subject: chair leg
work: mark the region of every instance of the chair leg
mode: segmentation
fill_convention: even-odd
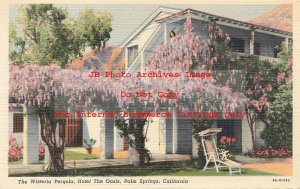
[[[210,155],[209,157],[206,161],[206,164],[204,168],[203,167],[203,171],[205,171],[208,165],[211,161],[211,157],[212,158]]]
[[[219,172],[217,163],[214,157],[213,158],[213,159],[217,173]]]
[[[207,161],[205,167],[204,166],[203,171],[205,171],[209,163],[209,161]]]

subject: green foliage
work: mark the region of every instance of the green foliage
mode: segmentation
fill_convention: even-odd
[[[95,146],[96,140],[94,139],[90,139],[88,142],[85,138],[83,141],[84,142],[84,146],[89,147],[87,148],[91,148],[94,144]]]
[[[267,115],[271,123],[262,131],[261,137],[265,140],[266,144],[272,146],[277,149],[282,148],[292,149],[292,145],[293,115],[293,106],[292,102],[293,94],[293,86],[291,82],[289,83],[275,82],[277,83],[273,85],[277,87],[272,94],[273,95],[270,101],[270,107]],[[284,72],[286,73],[286,75],[293,73],[292,66],[286,66],[291,63],[292,59],[292,46],[287,47],[285,43],[281,43],[283,44],[279,47],[280,51],[278,54],[279,59],[279,63],[273,66],[279,71],[275,74],[277,75]]]
[[[93,49],[102,48],[100,47],[105,47],[105,43],[110,39],[110,33],[112,30],[111,26],[111,22],[112,18],[110,14],[106,12],[102,12],[96,13],[91,9],[89,9],[82,12],[79,18],[79,22],[81,30],[82,37],[83,37],[87,44],[89,46]]]
[[[23,64],[21,63],[26,62],[29,60],[29,56],[27,52],[26,54],[26,42],[23,38],[18,36],[17,34],[16,27],[15,23],[10,23],[9,26],[9,58],[16,64]]]
[[[267,145],[271,145],[275,148],[283,148],[292,149],[292,120],[293,116],[292,95],[292,85],[281,85],[279,89],[275,96],[275,100],[271,103],[270,108],[268,112],[268,116],[271,122],[270,126],[266,127],[262,133],[261,136],[265,141]]]
[[[213,120],[203,119],[196,119],[194,120],[193,121],[193,129],[192,134],[193,132],[193,138],[197,141],[198,145],[198,164],[200,168],[203,168],[205,166],[206,160],[204,153],[204,150],[202,145],[201,138],[199,135],[199,132],[203,131],[209,128],[213,125],[214,121]]]
[[[54,63],[61,65],[63,67],[75,58],[80,57],[87,46],[88,46],[93,48],[103,46],[110,37],[111,27],[111,17],[107,12],[90,14],[82,19],[82,17],[77,19],[68,17],[67,11],[56,7],[51,4],[33,4],[29,5],[20,6],[19,15],[15,23],[10,24],[9,38],[10,48],[9,58],[15,64],[22,64],[26,62],[32,62],[40,64],[47,65]],[[87,10],[81,14],[83,15],[90,10]]]

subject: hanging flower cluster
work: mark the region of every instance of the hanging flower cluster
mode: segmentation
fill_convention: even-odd
[[[173,108],[178,108],[181,112],[192,111],[210,111],[210,101],[205,99],[215,98],[215,102],[219,102],[219,111],[235,111],[238,106],[243,103],[243,95],[236,92],[232,92],[228,84],[236,82],[232,77],[228,77],[228,81],[223,85],[218,83],[214,78],[202,79],[187,79],[182,76],[180,79],[166,78],[155,78],[149,83],[142,79],[135,77],[131,77],[123,79],[102,77],[90,78],[88,73],[66,69],[62,69],[56,65],[46,66],[42,66],[30,64],[23,67],[10,66],[10,84],[9,91],[10,97],[14,97],[18,103],[24,103],[29,106],[42,107],[50,106],[52,102],[59,106],[65,105],[66,109],[73,107],[76,109],[87,109],[99,104],[95,104],[94,98],[101,99],[96,103],[103,103],[110,99],[117,99],[120,108],[125,108],[137,98],[121,98],[120,95],[122,91],[130,91],[134,93],[138,91],[149,92],[156,94],[161,91],[175,91],[179,94],[179,98],[160,98],[155,95],[150,98],[138,98],[150,111],[169,111]],[[147,63],[147,71],[156,71],[158,70],[163,72],[183,70],[188,71],[191,67],[195,58],[201,61],[199,69],[208,69],[218,56],[210,57],[209,42],[202,39],[193,32],[189,18],[184,25],[185,34],[177,35],[167,44],[161,46],[154,51]],[[227,37],[219,30],[217,30],[216,36]]]

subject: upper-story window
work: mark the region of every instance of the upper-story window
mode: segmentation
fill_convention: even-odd
[[[138,45],[133,46],[129,47],[128,48],[128,66],[129,68],[137,56],[138,54]]]
[[[229,41],[229,46],[233,52],[245,53],[245,41],[241,39],[235,38],[231,38],[230,43]]]
[[[22,133],[23,131],[23,127],[24,117],[22,113],[14,113],[13,116],[13,133]]]

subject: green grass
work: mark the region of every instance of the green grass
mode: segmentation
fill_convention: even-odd
[[[84,160],[99,159],[99,157],[95,155],[84,153],[76,152],[67,150],[66,149],[64,153],[65,157],[65,161],[76,160]]]
[[[74,151],[70,151],[66,149],[64,153],[65,157],[65,161],[76,160],[85,160],[98,159],[99,157],[95,155],[85,153],[75,152]],[[16,161],[9,161],[8,163],[11,165],[17,164],[21,164],[23,163],[23,159],[20,159]],[[45,161],[41,160],[40,159],[39,164],[43,164],[44,162]]]
[[[97,168],[82,169],[78,169],[76,175],[74,170],[66,170],[63,174],[59,175],[52,175],[48,173],[38,173],[27,175],[17,175],[20,176],[230,176],[228,170],[224,169],[220,170],[218,174],[215,169],[211,169],[204,171],[200,170],[192,161],[180,161],[178,162],[168,162],[152,163],[147,166],[135,167],[131,165],[117,166]],[[274,174],[257,171],[250,169],[242,169],[242,175],[236,174],[232,174],[235,176],[249,176],[276,175]]]
[[[20,159],[16,161],[8,161],[8,164],[11,165],[19,164],[23,164],[23,159]],[[39,163],[37,164],[44,164],[44,160],[39,160]]]

